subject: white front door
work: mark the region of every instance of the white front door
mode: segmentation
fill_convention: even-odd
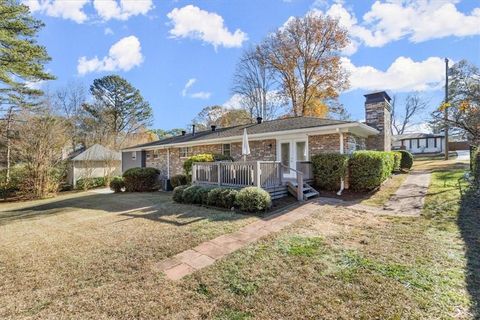
[[[307,140],[286,140],[284,141],[279,141],[279,146],[278,158],[283,165],[293,169],[297,169],[297,161],[303,161],[307,160]],[[296,172],[292,170],[284,170],[284,177],[291,178],[296,178]]]

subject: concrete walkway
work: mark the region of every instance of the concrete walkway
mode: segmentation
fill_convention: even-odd
[[[420,171],[412,171],[405,181],[385,205],[383,210],[388,210],[394,213],[404,215],[419,216],[423,208],[425,197],[427,193],[431,178],[431,173]]]
[[[321,204],[315,201],[303,205],[294,209],[287,209],[259,221],[250,224],[233,233],[227,234],[205,242],[191,249],[182,252],[172,257],[165,259],[158,264],[153,268],[164,273],[168,279],[174,280],[178,280],[185,276],[210,265],[228,254],[246,246],[271,233],[279,231],[285,227],[299,220],[309,216],[319,208]]]

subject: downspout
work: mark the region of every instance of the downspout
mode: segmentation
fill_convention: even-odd
[[[338,127],[337,130],[339,132],[340,146],[340,151],[339,149],[340,154],[344,154],[344,142],[343,131],[342,133]],[[337,195],[341,195],[344,189],[344,180],[342,176],[341,180],[341,184],[340,189],[337,193]]]
[[[170,179],[170,150],[171,149],[167,148],[167,179]]]

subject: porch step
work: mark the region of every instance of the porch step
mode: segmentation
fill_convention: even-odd
[[[319,196],[319,192],[309,185],[309,184],[305,183],[303,185],[303,200],[307,200],[317,196]],[[296,197],[297,196],[298,184],[293,182],[289,182],[287,183],[288,187],[288,190],[292,195]]]
[[[276,187],[272,188],[268,188],[264,189],[270,194],[272,200],[277,199],[288,196],[288,190],[286,186],[278,186]]]

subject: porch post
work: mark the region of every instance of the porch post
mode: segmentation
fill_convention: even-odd
[[[167,179],[170,179],[170,150],[171,149],[167,148]]]
[[[303,175],[301,172],[297,172],[297,200],[299,201],[303,201]]]
[[[217,162],[217,173],[218,185],[221,186],[221,163],[219,162]]]
[[[343,132],[342,132],[338,129],[337,129],[339,132],[340,143],[340,147],[339,150],[340,154],[344,154],[344,139]],[[343,177],[341,179],[341,184],[340,189],[337,193],[337,195],[341,195],[344,189],[345,183]]]
[[[257,187],[261,187],[261,174],[260,161],[256,161],[256,185]]]

